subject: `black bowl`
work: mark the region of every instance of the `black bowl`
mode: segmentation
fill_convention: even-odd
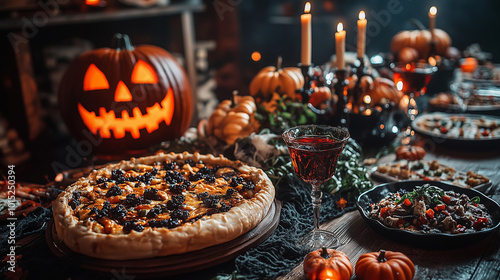
[[[357,207],[363,218],[374,230],[389,238],[422,247],[446,247],[455,246],[478,241],[495,232],[500,226],[500,205],[495,201],[484,195],[484,194],[473,189],[462,188],[448,183],[433,181],[423,181],[418,180],[414,181],[404,181],[382,184],[360,195],[357,200]],[[412,191],[415,187],[424,185],[428,183],[447,191],[453,191],[457,193],[465,194],[470,197],[479,196],[481,204],[485,205],[492,219],[494,227],[471,233],[456,234],[438,233],[421,233],[405,230],[387,227],[379,221],[368,217],[369,205],[378,202],[389,194],[402,190]]]

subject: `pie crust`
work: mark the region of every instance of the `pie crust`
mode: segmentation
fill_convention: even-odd
[[[246,165],[238,161],[232,161],[222,156],[216,157],[212,155],[190,154],[186,152],[181,154],[170,153],[168,154],[160,153],[153,156],[132,159],[128,161],[122,161],[94,171],[89,175],[80,179],[61,193],[53,204],[54,222],[58,236],[71,250],[91,257],[116,260],[141,259],[189,252],[227,242],[245,233],[256,226],[265,216],[273,202],[275,192],[274,187],[265,173],[260,169]],[[110,176],[113,170],[118,169],[125,171],[147,168],[159,162],[183,162],[187,160],[204,163],[208,166],[230,167],[251,179],[255,186],[251,196],[241,200],[238,205],[233,206],[226,212],[215,213],[173,228],[145,226],[141,232],[132,230],[128,233],[119,230],[108,233],[102,232],[102,226],[97,220],[87,219],[81,221],[70,204],[74,192],[93,192],[99,178]],[[203,185],[203,180],[197,184]]]

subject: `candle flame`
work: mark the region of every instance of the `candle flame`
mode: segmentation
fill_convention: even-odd
[[[428,61],[430,65],[435,66],[437,65],[437,61],[434,57],[430,56],[432,57],[429,57]]]
[[[364,103],[369,104],[371,103],[371,96],[367,95],[366,94],[363,98]]]
[[[437,8],[434,6],[432,6],[429,11],[430,14],[434,16],[435,15],[437,14]]]
[[[361,20],[365,19],[365,12],[364,11],[360,11],[359,14],[359,19]]]
[[[311,7],[311,6],[310,2],[306,2],[304,10],[305,13],[310,13]]]
[[[339,32],[343,31],[343,25],[340,21],[337,26],[337,32]]]
[[[402,81],[398,81],[396,84],[397,89],[400,91],[403,89],[403,82]]]

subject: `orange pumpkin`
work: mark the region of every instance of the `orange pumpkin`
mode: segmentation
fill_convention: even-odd
[[[398,53],[402,49],[406,47],[410,47],[415,49],[419,52],[420,58],[424,59],[428,58],[431,52],[431,40],[432,42],[431,34],[429,30],[412,30],[410,31],[401,31],[395,35],[392,39],[391,44],[391,51],[394,53]],[[440,29],[434,29],[435,39],[434,41],[435,53],[444,57],[447,53],[447,51],[451,44],[451,39],[449,35],[444,31]]]
[[[303,264],[304,272],[309,280],[325,280],[329,279],[346,280],[350,279],[353,273],[353,267],[348,257],[343,252],[331,249],[322,248],[322,249],[311,252],[306,256]]]
[[[362,105],[365,100],[366,102],[365,95],[370,95],[370,102],[372,106],[377,104],[383,105],[389,102],[393,102],[395,104],[399,104],[402,94],[396,87],[393,81],[386,78],[381,77],[374,79],[368,76],[363,76],[360,82],[360,85],[363,90],[363,93],[357,103]]]
[[[316,108],[319,108],[321,104],[331,99],[332,97],[331,89],[325,86],[321,86],[323,87],[315,87],[309,98],[309,103]]]
[[[380,252],[372,252],[361,255],[356,263],[356,267],[355,272],[358,279],[363,280],[409,280],[413,279],[415,272],[415,267],[412,261],[405,255],[399,252],[380,250]]]
[[[406,145],[402,145],[397,147],[395,152],[396,154],[397,159],[405,159],[409,161],[421,160],[421,159],[425,157],[426,153],[425,149],[419,146]]]
[[[410,47],[404,47],[398,51],[398,61],[405,63],[413,62],[414,61],[418,60],[419,56],[419,52],[414,48]]]
[[[250,95],[257,99],[262,99],[263,101],[267,101],[273,97],[273,93],[277,92],[281,96],[285,95],[289,98],[296,100],[301,100],[301,94],[296,92],[304,86],[304,78],[301,72],[300,68],[294,67],[281,68],[281,57],[278,57],[277,67],[271,66],[266,67],[259,71],[255,77],[252,80],[250,84]]]
[[[466,72],[473,73],[476,69],[478,65],[478,62],[476,58],[472,57],[468,57],[461,61],[460,67],[462,72]]]
[[[258,132],[259,124],[255,119],[256,104],[252,96],[240,96],[234,95],[234,102],[230,100],[225,100],[220,103],[209,119],[205,131],[207,135],[213,135],[220,140],[224,141],[228,144],[232,144],[239,138],[248,137],[252,132]]]
[[[193,112],[193,97],[186,74],[173,56],[165,50],[155,46],[145,45],[133,47],[127,35],[116,34],[115,38],[116,48],[103,48],[87,52],[78,57],[68,68],[60,84],[58,98],[61,114],[68,128],[76,139],[93,143],[98,150],[107,153],[120,152],[145,148],[162,141],[180,137],[189,126]]]

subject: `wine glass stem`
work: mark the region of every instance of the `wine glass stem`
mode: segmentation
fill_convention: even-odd
[[[407,127],[404,133],[404,144],[409,144],[410,141],[411,143],[412,135],[412,129],[411,124],[415,118],[418,111],[415,96],[416,98],[416,95],[413,91],[408,94],[408,102],[407,113],[409,120],[409,122]]]
[[[320,183],[315,183],[317,184],[312,184],[311,196],[312,200],[312,204],[314,216],[314,230],[319,230],[320,220],[320,213],[321,205],[322,199],[321,201],[322,196],[321,185]]]

